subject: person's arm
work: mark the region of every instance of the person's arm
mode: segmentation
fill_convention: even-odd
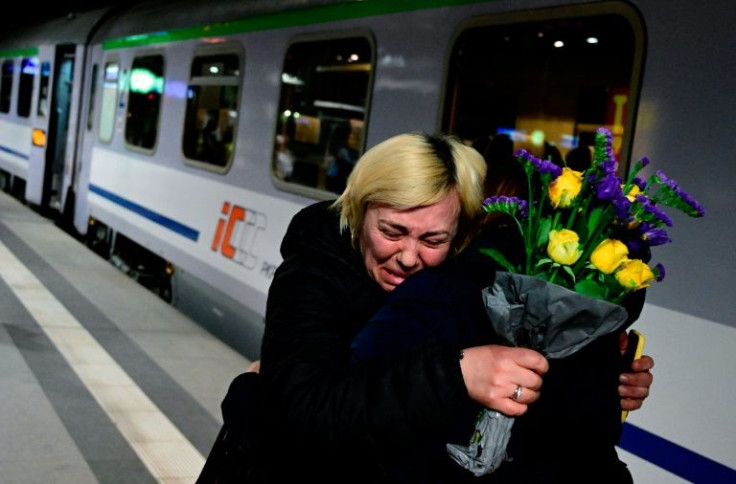
[[[366,321],[374,307],[360,299],[369,296],[363,291],[351,292],[347,278],[324,273],[317,262],[309,268],[303,260],[296,264],[286,260],[277,272],[270,289],[261,363],[264,403],[269,412],[271,432],[284,432],[293,445],[321,446],[326,450],[352,444],[356,448],[379,450],[390,445],[413,444],[427,438],[440,438],[461,419],[471,421],[479,409],[468,398],[458,360],[458,351],[449,344],[433,341],[390,360],[350,366],[350,342],[355,329]]]

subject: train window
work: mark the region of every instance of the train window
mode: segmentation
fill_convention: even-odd
[[[630,145],[643,48],[641,26],[634,15],[628,16],[619,12],[593,12],[584,7],[580,16],[570,17],[571,8],[557,14],[553,10],[544,13],[528,12],[522,17],[475,19],[462,29],[454,42],[448,67],[442,129],[474,144],[499,171],[506,165],[513,171],[517,167],[515,161],[505,165],[502,160],[510,160],[515,149],[524,148],[542,158],[572,165],[589,155],[595,131],[600,125],[612,129],[617,156],[626,151]],[[499,189],[497,184],[488,190]]]
[[[136,57],[133,61],[128,82],[128,100],[125,130],[125,139],[128,145],[149,150],[153,150],[157,137],[161,98],[164,90],[164,60],[162,55],[148,55]]]
[[[92,67],[89,101],[87,116],[86,129],[88,132],[92,130],[93,122],[93,116],[95,101],[95,95],[97,87],[97,77],[99,68],[98,64],[94,63]]]
[[[368,108],[374,60],[372,40],[367,36],[362,36],[292,42],[286,54],[281,79],[280,98],[272,164],[272,169],[276,185],[282,189],[293,190],[312,196],[325,198],[344,189],[347,176],[364,149],[364,125]]]
[[[13,82],[14,66],[14,61],[11,59],[6,59],[2,64],[0,76],[0,112],[5,113],[9,113],[10,109]]]
[[[182,146],[185,157],[210,167],[224,168],[230,163],[233,153],[238,112],[238,96],[241,74],[240,56],[236,53],[224,52],[212,52],[205,55],[198,55],[192,61],[189,84],[187,92],[186,109]]]
[[[37,108],[37,116],[42,117],[47,116],[48,104],[50,69],[50,62],[46,61],[41,64],[41,70],[39,94],[39,100]]]
[[[120,67],[118,61],[113,61],[105,63],[102,91],[102,96],[100,112],[99,135],[99,139],[104,142],[108,143],[112,140],[115,122],[120,71]]]
[[[38,71],[38,58],[22,58],[21,63],[17,112],[18,116],[23,117],[29,117],[31,108],[33,85],[36,74]]]

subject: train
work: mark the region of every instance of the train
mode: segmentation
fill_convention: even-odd
[[[395,134],[416,131],[451,134],[474,146],[502,135],[540,157],[566,156],[589,145],[598,126],[611,130],[620,172],[626,174],[635,161],[645,155],[707,207],[706,217],[694,221],[672,213],[671,244],[657,248],[655,258],[667,268],[667,279],[648,290],[646,306],[635,326],[646,335],[645,353],[655,356],[655,382],[646,404],[627,419],[621,449],[638,482],[736,482],[736,418],[728,405],[736,396],[732,367],[736,367],[736,314],[730,276],[736,274],[736,196],[735,94],[736,64],[736,12],[731,1],[587,0],[155,0],[99,8],[4,30],[0,37],[0,187],[45,216],[249,358],[259,358],[268,286],[281,260],[279,246],[292,215],[308,204],[338,196],[355,161],[370,147]]]

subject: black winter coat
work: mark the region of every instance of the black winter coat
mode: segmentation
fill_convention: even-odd
[[[621,407],[617,390],[618,376],[622,370],[618,342],[618,331],[599,338],[568,358],[550,360],[550,370],[544,377],[540,400],[530,405],[526,415],[516,418],[507,450],[509,459],[495,472],[479,478],[464,470],[452,472],[443,442],[431,441],[404,453],[390,471],[402,482],[486,482],[495,484],[532,482],[546,484],[587,483],[629,483],[631,477],[625,465],[619,461],[615,447],[621,432]],[[513,235],[497,229],[489,230],[461,255],[436,268],[425,269],[408,279],[387,296],[385,304],[361,331],[353,342],[354,361],[379,361],[429,340],[442,339],[464,347],[500,343],[486,315],[480,290],[493,284],[497,267],[491,258],[480,253],[477,248],[491,246],[508,255],[521,246]],[[643,291],[627,299],[625,306],[630,315],[629,324],[637,318],[643,305]],[[466,446],[471,434],[466,434],[463,442]]]
[[[467,395],[458,361],[459,345],[445,340],[431,339],[391,359],[368,365],[351,365],[350,343],[358,331],[384,302],[385,293],[369,276],[359,251],[352,245],[349,233],[339,233],[339,215],[328,208],[330,202],[319,202],[302,210],[293,218],[281,247],[283,262],[276,271],[268,296],[265,331],[261,356],[261,388],[264,441],[263,469],[264,482],[294,482],[315,479],[319,482],[394,482],[387,472],[404,449],[413,448],[430,439],[445,441],[464,441],[472,430],[475,416],[480,409]]]

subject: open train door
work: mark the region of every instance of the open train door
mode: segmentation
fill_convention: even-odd
[[[61,213],[65,200],[65,186],[69,185],[74,172],[73,165],[75,142],[74,132],[69,128],[76,123],[78,112],[76,107],[80,89],[76,80],[82,77],[76,71],[75,59],[76,47],[73,43],[53,46],[44,46],[39,49],[40,76],[38,84],[36,110],[34,117],[33,146],[29,162],[29,175],[26,187],[26,199],[51,215]]]

